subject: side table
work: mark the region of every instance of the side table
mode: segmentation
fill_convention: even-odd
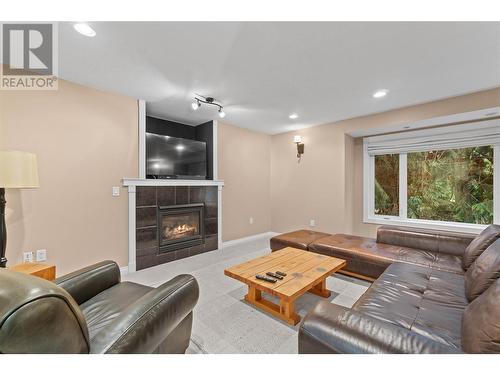
[[[44,263],[37,262],[33,263],[22,263],[11,266],[7,268],[12,271],[24,273],[39,277],[51,281],[55,280],[56,269],[55,265]]]

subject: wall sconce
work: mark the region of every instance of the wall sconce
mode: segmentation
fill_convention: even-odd
[[[297,154],[298,162],[300,163],[301,158],[304,153],[304,143],[302,143],[302,137],[298,135],[295,135],[293,139],[293,142],[296,143],[297,147]]]

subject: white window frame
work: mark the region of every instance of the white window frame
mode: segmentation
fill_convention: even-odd
[[[370,156],[367,149],[368,143],[365,138],[363,146],[363,186],[363,211],[364,223],[390,225],[403,225],[423,228],[464,232],[477,234],[487,227],[488,225],[416,219],[407,218],[407,153],[399,153],[400,157],[399,162],[399,216],[393,216],[379,215],[375,214],[375,156]],[[493,190],[494,212],[493,222],[500,225],[500,145],[492,145],[494,149],[494,181]]]

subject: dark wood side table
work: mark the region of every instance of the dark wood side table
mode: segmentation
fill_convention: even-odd
[[[7,268],[12,271],[19,272],[32,275],[51,281],[55,280],[56,269],[55,265],[44,263],[37,262],[33,263],[23,263],[17,264]]]

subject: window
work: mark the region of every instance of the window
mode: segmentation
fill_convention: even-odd
[[[500,126],[497,122],[491,133],[482,128],[474,127],[472,133],[464,133],[467,127],[454,126],[461,132],[440,132],[435,129],[421,130],[384,136],[365,138],[364,174],[365,178],[364,189],[364,218],[367,223],[412,225],[440,229],[446,228],[471,232],[478,232],[489,224],[500,222]]]
[[[409,153],[407,157],[407,189],[408,193],[407,204],[407,218],[418,219],[479,224],[493,224],[493,147],[485,146],[450,150]]]
[[[379,155],[375,156],[375,214],[380,215],[384,215],[397,216],[399,213],[399,154],[390,154],[388,155]]]

